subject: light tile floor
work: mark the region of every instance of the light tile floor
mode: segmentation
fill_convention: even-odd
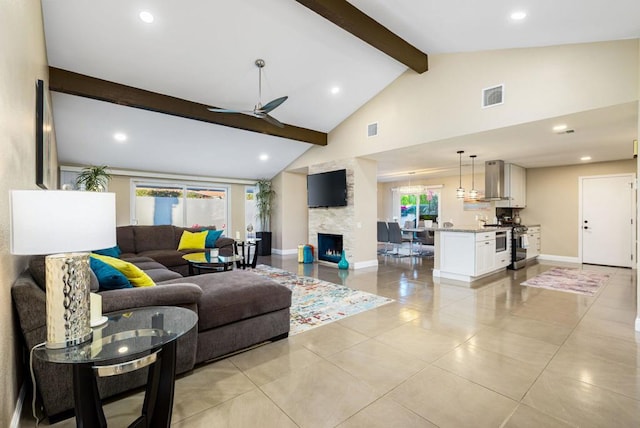
[[[595,297],[524,287],[519,283],[552,267],[546,264],[534,264],[522,270],[506,272],[467,286],[436,281],[431,276],[432,260],[382,257],[378,268],[351,271],[342,279],[335,268],[315,265],[299,265],[293,256],[272,256],[259,261],[294,272],[393,298],[397,302],[198,368],[177,380],[173,421],[175,427],[484,427],[640,427],[640,335],[634,331],[636,308],[636,278],[633,270],[584,265],[585,269],[607,272],[613,276]],[[110,427],[126,426],[139,412],[143,395],[137,393],[104,406]],[[73,418],[52,426],[75,427]],[[23,426],[34,426],[26,409]]]

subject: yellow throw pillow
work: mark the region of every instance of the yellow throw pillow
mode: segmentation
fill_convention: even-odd
[[[106,263],[121,272],[129,281],[134,287],[143,287],[154,286],[155,284],[151,278],[146,273],[136,266],[131,263],[125,261],[117,258],[92,253],[91,256]]]
[[[209,231],[194,232],[184,231],[182,235],[179,243],[178,250],[195,249],[205,249],[205,244],[208,232]]]

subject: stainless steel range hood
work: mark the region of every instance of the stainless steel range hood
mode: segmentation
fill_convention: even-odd
[[[505,169],[503,160],[492,160],[485,162],[485,195],[483,200],[490,201],[495,201],[507,199],[505,196]]]

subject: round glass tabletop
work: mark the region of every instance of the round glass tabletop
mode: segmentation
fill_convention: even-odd
[[[106,314],[108,321],[103,325],[93,328],[93,336],[91,340],[75,346],[61,349],[49,349],[45,347],[41,347],[34,350],[34,354],[41,360],[57,363],[95,363],[118,360],[126,360],[145,355],[180,337],[196,326],[198,317],[196,313],[186,308],[163,306],[154,306],[134,309]]]

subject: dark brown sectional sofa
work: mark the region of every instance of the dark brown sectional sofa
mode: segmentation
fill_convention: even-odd
[[[148,257],[140,257],[141,254],[154,255],[167,263],[179,262],[175,254],[180,235],[173,226],[127,226],[118,228],[118,242],[122,250],[137,250],[124,252],[122,256],[142,269],[152,277],[157,286],[102,291],[103,313],[148,306],[180,306],[193,310],[199,317],[197,328],[179,339],[177,351],[177,374],[191,371],[194,366],[269,340],[275,340],[289,336],[291,292],[287,287],[248,271],[236,270],[184,277],[175,271],[182,271],[185,265],[173,263],[172,270]],[[12,287],[12,295],[26,351],[46,340],[45,281],[44,257],[36,257],[31,260],[29,269],[22,273]],[[70,365],[45,363],[35,359],[34,366],[37,388],[47,416],[54,421],[69,415],[73,407],[72,373]],[[140,387],[146,383],[147,368],[122,375],[98,379],[98,386],[103,399]],[[222,240],[220,251],[230,246]],[[169,243],[160,242],[160,236],[170,239]]]
[[[182,251],[177,250],[183,231],[197,232],[204,229],[186,228],[169,225],[148,226],[138,225],[131,226],[119,226],[116,231],[117,237],[117,243],[122,252],[121,258],[126,259],[138,256],[149,257],[170,269],[184,276],[188,275],[188,263],[181,257],[189,252],[203,251],[198,249]],[[215,244],[215,248],[219,248],[221,256],[229,256],[234,254],[234,240],[226,237],[220,237]],[[215,229],[206,227],[205,229]]]

